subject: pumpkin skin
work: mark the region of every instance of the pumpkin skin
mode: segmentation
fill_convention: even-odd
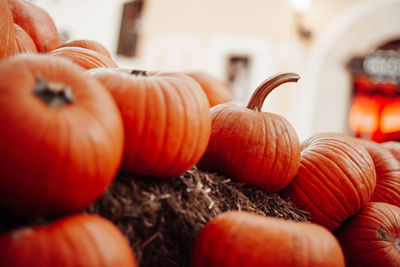
[[[377,202],[383,202],[395,205],[400,207],[400,163],[389,150],[379,145],[379,143],[373,141],[361,139],[355,139],[359,142],[361,142],[367,150],[371,156],[375,166],[377,183],[370,201]]]
[[[0,0],[0,15],[1,13],[0,20],[0,60],[9,57],[13,54],[14,44],[15,33],[13,19],[11,11],[8,5],[8,4],[7,0]]]
[[[20,216],[63,214],[80,210],[88,206],[102,194],[113,179],[121,163],[123,144],[123,127],[121,117],[111,96],[103,86],[80,68],[66,60],[46,55],[21,54],[0,62],[0,123],[2,127],[0,135],[0,207]]]
[[[11,9],[14,22],[23,28],[30,37],[31,37],[35,44],[38,52],[45,53],[50,51],[59,45],[59,39],[58,32],[53,20],[50,16],[45,10],[38,6],[30,2],[23,0],[7,0]]]
[[[53,56],[57,56],[69,59],[71,61],[87,70],[95,68],[104,68],[102,67],[115,68],[119,66],[110,58],[93,50],[88,49],[80,47],[63,47],[52,50],[49,54]]]
[[[183,74],[177,73],[148,72],[123,69],[109,69],[103,68],[89,71],[89,73],[98,79],[111,93],[119,108],[124,123],[125,137],[124,159],[122,169],[132,174],[164,178],[179,176],[196,164],[205,151],[210,135],[211,122],[207,98],[201,88],[194,80]]]
[[[329,132],[323,132],[310,137],[302,143],[302,147],[300,167],[296,176],[290,184],[282,191],[282,195],[291,199],[297,207],[301,208],[309,212],[311,217],[312,221],[325,227],[332,231],[336,229],[341,223],[355,214],[371,199],[376,183],[376,174],[373,161],[367,150],[350,136],[341,133]]]
[[[275,266],[311,266],[345,266],[344,257],[338,242],[332,234],[324,228],[315,224],[294,222],[276,218],[262,216],[247,212],[232,211],[219,214],[206,224],[196,238],[193,248],[190,265],[192,267],[217,267],[221,266],[228,267],[248,266],[252,267]]]
[[[19,25],[15,24],[14,23],[15,31],[15,36],[14,55],[22,53],[29,53],[36,54],[38,53],[35,44],[32,39]]]
[[[221,104],[211,108],[212,126],[211,137],[206,151],[197,166],[203,170],[220,172],[236,180],[254,185],[268,192],[277,192],[286,186],[296,175],[300,162],[300,143],[296,132],[291,124],[283,117],[273,113],[260,112],[264,100],[270,91],[282,83],[299,80],[298,74],[277,74],[267,80],[258,87],[252,97],[247,108],[238,106],[232,103]]]
[[[370,202],[356,215],[342,225],[335,233],[343,250],[345,257],[347,266],[381,266],[379,267],[399,266],[400,262],[400,208],[391,204],[376,202]]]
[[[109,52],[102,44],[98,42],[93,40],[82,39],[78,39],[76,40],[72,40],[62,44],[57,47],[57,48],[68,47],[80,47],[88,49],[93,50],[110,58],[111,58],[111,54]]]
[[[394,155],[396,159],[400,161],[400,142],[394,141],[388,141],[380,143],[381,146],[387,149]]]
[[[231,94],[226,83],[219,79],[208,73],[198,71],[200,72],[192,72],[184,73],[194,79],[197,83],[198,82],[207,96],[211,107],[215,106],[219,104],[226,103],[231,101]]]
[[[82,214],[66,217],[46,226],[28,227],[14,230],[12,232],[0,235],[0,265],[10,267],[45,267],[55,266],[59,267],[80,266],[102,267],[108,266],[134,267],[138,266],[132,250],[127,240],[117,227],[109,221],[99,216]]]

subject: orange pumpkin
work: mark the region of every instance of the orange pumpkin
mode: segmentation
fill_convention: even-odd
[[[341,267],[345,266],[343,253],[335,237],[323,227],[315,224],[295,222],[286,220],[258,215],[248,212],[241,212],[233,211],[219,214],[206,224],[196,238],[191,257],[191,267],[201,267],[205,266],[212,267],[239,267],[246,266],[257,267],[272,266],[287,267],[305,266],[313,267],[320,266]]]
[[[15,31],[15,36],[14,55],[22,53],[30,53],[37,54],[37,50],[35,44],[32,39],[19,25],[15,24],[14,23]]]
[[[118,67],[117,65],[111,58],[93,50],[88,49],[80,47],[61,47],[51,51],[49,54],[53,56],[57,56],[69,59],[76,64],[86,69],[100,68],[105,67],[114,68]]]
[[[394,155],[396,159],[400,161],[400,142],[396,141],[386,141],[379,144],[381,145],[381,146],[387,149]]]
[[[38,6],[28,1],[22,0],[7,0],[11,9],[14,22],[23,28],[30,37],[31,37],[35,44],[38,52],[45,53],[52,50],[59,45],[59,39],[58,32],[53,20],[50,16],[45,10]]]
[[[379,202],[383,202],[395,205],[400,207],[400,163],[389,150],[385,148],[376,142],[362,139],[355,139],[359,142],[361,142],[367,150],[371,156],[375,166],[377,183],[370,201]]]
[[[280,190],[284,187],[294,178],[300,163],[300,143],[297,135],[292,125],[284,118],[276,114],[260,111],[266,97],[271,91],[282,83],[298,81],[299,75],[291,73],[287,73],[274,76],[263,82],[255,91],[249,102],[247,108],[230,103],[217,105],[211,109],[212,123],[211,137],[206,151],[198,164],[199,168],[210,171],[217,171],[237,180],[258,186],[268,192],[275,192]]]
[[[376,174],[373,160],[365,148],[351,137],[341,133],[333,133],[323,132],[310,137],[302,143],[302,147],[300,167],[294,179],[284,190],[282,194],[289,198],[294,202],[296,206],[310,212],[312,221],[326,227],[333,232],[341,223],[357,213],[371,199],[376,183]]]
[[[197,71],[199,72],[191,72],[185,73],[199,83],[205,93],[206,94],[210,104],[210,107],[212,107],[219,104],[226,103],[231,101],[231,94],[225,81],[221,80],[214,76],[206,72]]]
[[[109,93],[99,82],[77,66],[64,59],[45,55],[21,54],[0,62],[0,137],[0,199],[0,207],[20,215],[49,214],[58,214],[77,211],[89,205],[102,194],[113,179],[121,163],[123,144],[123,125],[118,109]]]
[[[101,267],[105,266],[134,267],[138,266],[132,250],[126,238],[114,224],[99,216],[82,214],[68,217],[59,220],[47,226],[27,227],[15,230],[9,233],[0,235],[0,266],[15,267],[61,267],[80,266]]]
[[[206,96],[200,87],[194,80],[183,74],[177,73],[148,72],[144,71],[132,71],[124,69],[103,69],[90,70],[89,73],[98,79],[111,93],[120,110],[124,122],[125,138],[124,161],[122,168],[126,171],[138,175],[161,177],[173,177],[181,174],[196,164],[205,151],[210,135],[210,129],[211,125],[208,100]]]
[[[109,52],[102,44],[98,42],[93,40],[82,39],[78,39],[76,40],[72,40],[62,44],[57,47],[57,48],[66,47],[80,47],[88,49],[93,50],[110,58],[111,58],[111,54]]]
[[[335,233],[339,241],[344,253],[347,266],[377,266],[381,267],[400,266],[400,208],[396,206],[385,203],[375,202],[370,202],[356,215],[344,223]]]
[[[7,0],[0,0],[0,56],[0,60],[4,58],[6,58],[12,55],[13,54],[14,44],[15,33],[12,15],[10,8],[9,8]]]

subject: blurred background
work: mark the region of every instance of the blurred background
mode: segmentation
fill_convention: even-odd
[[[206,71],[226,81],[232,93],[234,102],[245,106],[255,88],[269,76],[279,72],[296,72],[302,77],[297,84],[286,84],[273,91],[265,102],[263,110],[280,114],[291,122],[302,141],[316,132],[329,131],[338,131],[380,142],[388,140],[400,140],[400,22],[400,0],[214,0],[31,0],[36,4],[46,10],[53,19],[64,41],[72,39],[91,39],[102,43],[112,54],[119,66],[147,70],[172,71]]]

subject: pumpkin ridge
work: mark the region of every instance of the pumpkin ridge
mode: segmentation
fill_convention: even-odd
[[[340,222],[336,219],[331,217],[318,207],[314,204],[314,200],[310,198],[308,192],[306,193],[296,180],[295,178],[291,183],[294,188],[295,186],[296,190],[296,191],[300,192],[304,197],[301,199],[304,199],[309,203],[310,203],[313,208],[314,206],[314,210],[317,210],[320,215],[321,215],[330,221],[332,221],[335,223],[339,224],[342,222]],[[312,221],[314,221],[312,217]],[[301,200],[303,201],[305,200]]]
[[[263,130],[262,131],[263,136],[266,136],[267,134],[267,130],[266,130],[268,123],[266,122],[266,118],[265,116],[261,116],[262,120],[262,126],[261,126]],[[269,162],[265,161],[260,161],[258,168],[259,169],[255,172],[256,176],[257,177],[261,176],[260,175],[261,170],[265,169],[263,167]],[[263,146],[263,151],[262,156],[261,158],[265,159],[268,150],[265,148],[268,146],[264,145]],[[265,179],[264,182],[265,184]]]
[[[158,83],[154,84],[154,88],[153,92],[160,96],[156,99],[161,99],[158,103],[159,108],[161,105],[161,101],[163,104],[163,111],[157,114],[163,114],[162,119],[159,117],[157,125],[160,126],[164,126],[161,130],[161,128],[158,129],[161,134],[162,132],[162,138],[160,138],[161,142],[157,148],[158,152],[154,158],[150,164],[149,162],[147,169],[151,170],[156,168],[158,173],[163,173],[163,169],[159,169],[158,165],[160,161],[165,161],[164,152],[161,152],[161,148],[165,147],[166,142],[168,135],[168,129],[169,115],[168,101],[166,96],[168,93],[168,87],[164,90],[162,86]],[[166,169],[170,168],[170,165],[164,164]],[[164,87],[166,86],[166,83],[163,83]],[[162,121],[165,123],[160,122]]]
[[[229,157],[229,159],[226,159],[226,165],[230,167],[230,168],[228,171],[228,173],[235,177],[235,179],[240,179],[242,178],[238,175],[241,171],[235,172],[236,169],[235,168],[234,164],[231,164],[234,158],[234,152],[236,149],[235,145],[237,142],[239,134],[238,133],[240,129],[240,127],[236,127],[234,134],[234,138],[232,142],[232,147],[231,145],[230,153],[228,153]],[[241,123],[246,114],[242,113],[241,113],[239,118],[236,121],[237,125],[241,125]],[[231,127],[233,126],[231,125],[230,125]]]
[[[239,164],[235,164],[238,162],[232,162],[231,166],[233,167],[236,166],[238,171],[238,177],[243,177],[243,170],[244,170],[243,166],[248,158],[248,154],[247,156],[243,155],[240,155],[238,156],[234,156],[235,159],[236,157],[236,161],[239,161]],[[252,119],[248,119],[250,125],[246,131],[247,135],[247,138],[242,138],[247,141],[244,142],[245,146],[245,150],[247,153],[247,150],[250,138],[253,133],[252,129],[253,129],[254,124]],[[257,174],[255,174],[255,177],[257,177]],[[257,131],[253,131],[256,133],[257,133]],[[242,158],[241,156],[242,156],[244,157]]]
[[[348,203],[344,206],[343,200],[347,200],[347,194],[338,189],[333,183],[327,175],[321,170],[320,166],[307,158],[304,158],[302,161],[303,165],[308,165],[306,169],[313,169],[318,170],[319,174],[318,177],[323,177],[323,181],[319,179],[314,179],[313,184],[314,185],[323,192],[322,196],[325,197],[329,195],[326,201],[328,202],[337,209],[341,211],[343,215],[347,218],[351,216],[348,208],[352,206]],[[343,171],[332,159],[326,158],[330,161],[343,173]],[[330,183],[335,190],[335,192],[332,191],[332,188],[329,188],[325,185]],[[335,193],[341,193],[341,197],[338,197]],[[335,205],[335,203],[339,203],[343,205]],[[320,154],[321,156],[325,156],[324,154]],[[315,183],[319,182],[319,186]],[[311,168],[308,166],[312,166]],[[343,181],[338,181],[341,182]]]
[[[293,148],[291,144],[293,143],[293,142],[290,137],[292,136],[288,135],[289,130],[283,118],[284,117],[278,116],[278,118],[283,126],[285,131],[284,130],[285,136],[284,137],[285,142],[285,146],[283,147],[289,148],[289,154],[292,155],[293,155]],[[288,179],[289,173],[289,170],[292,168],[286,168],[285,173],[285,178],[289,180],[288,183],[291,181]],[[289,157],[289,162],[285,165],[291,167],[293,163],[293,157]],[[292,180],[294,177],[293,175]]]
[[[353,189],[353,193],[355,192],[357,196],[358,200],[358,207],[361,208],[361,204],[362,200],[360,198],[359,193],[354,183],[351,179],[348,179],[349,176],[347,172],[334,160],[330,157],[327,156],[326,153],[321,153],[323,154],[319,155],[325,158],[334,164],[341,173],[345,178],[345,180],[349,182],[345,183],[348,184]],[[350,203],[346,203],[346,206],[345,210],[347,214],[346,214],[348,217],[353,215],[352,213],[351,215],[348,208],[352,206]],[[338,189],[335,191],[342,193],[343,198],[341,199],[348,200],[346,196],[346,192],[342,192],[336,187],[334,188]],[[333,194],[338,202],[343,204],[343,201],[339,200],[337,196]],[[337,157],[341,157],[341,155],[337,153],[334,155]],[[344,183],[343,179],[342,178],[339,182]],[[317,169],[320,166],[316,166]]]
[[[186,129],[187,129],[187,117],[183,115],[187,114],[186,113],[186,110],[185,101],[183,101],[184,97],[179,89],[172,83],[168,80],[165,80],[164,83],[166,84],[173,90],[177,93],[179,100],[182,105],[183,109],[181,114],[180,115],[184,117],[183,124],[182,128],[183,130],[181,138],[178,138],[180,141],[179,145],[177,145],[173,156],[170,161],[169,165],[165,165],[165,169],[167,173],[175,173],[181,168],[175,164],[176,161],[179,157],[184,158],[184,155],[180,154],[179,151],[183,151],[183,147],[186,142],[188,137]]]
[[[193,161],[194,159],[193,158],[195,154],[198,149],[199,142],[196,142],[196,145],[191,146],[186,155],[183,155],[180,157],[185,158],[184,164],[185,162],[185,169],[187,169],[190,165],[194,165]],[[194,100],[195,96],[193,94],[192,90],[187,91],[187,96],[182,95],[182,91],[181,91],[180,87],[178,87],[176,83],[172,83],[172,81],[168,81],[175,90],[175,91],[179,93],[181,100],[187,97],[191,98],[191,100]],[[185,131],[185,139],[181,139],[183,140],[181,144],[181,146],[186,142],[188,138],[193,138],[195,140],[199,140],[199,130],[194,132],[198,135],[194,136],[190,136],[190,137],[187,135],[187,131]],[[199,111],[198,101],[194,101],[195,103],[196,109],[192,111],[193,113],[198,114],[199,114],[200,110]],[[187,117],[188,116],[184,116],[185,118],[185,129],[189,122],[190,122]],[[183,114],[186,114],[187,107],[185,104]],[[183,167],[176,166],[176,163],[174,167],[175,167],[174,172],[176,169],[180,169]],[[183,82],[187,84],[186,78]],[[198,128],[204,128],[200,126],[199,126]],[[188,85],[188,88],[190,88],[190,85]],[[200,120],[197,122],[201,123]],[[182,150],[182,147],[179,149]]]
[[[274,145],[275,145],[275,150],[273,154],[274,158],[271,166],[272,166],[269,171],[269,176],[272,173],[274,173],[276,168],[277,154],[278,154],[279,146],[281,138],[278,138]],[[277,128],[277,124],[275,118],[274,120],[270,120],[273,125],[273,127],[269,127],[273,129],[273,131],[274,131],[272,136],[278,136]],[[266,182],[266,179],[263,180]],[[278,127],[280,127],[279,125]]]

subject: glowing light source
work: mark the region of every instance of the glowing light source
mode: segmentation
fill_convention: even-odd
[[[305,10],[310,6],[311,0],[290,0],[291,5],[296,9],[300,11],[304,11]]]

